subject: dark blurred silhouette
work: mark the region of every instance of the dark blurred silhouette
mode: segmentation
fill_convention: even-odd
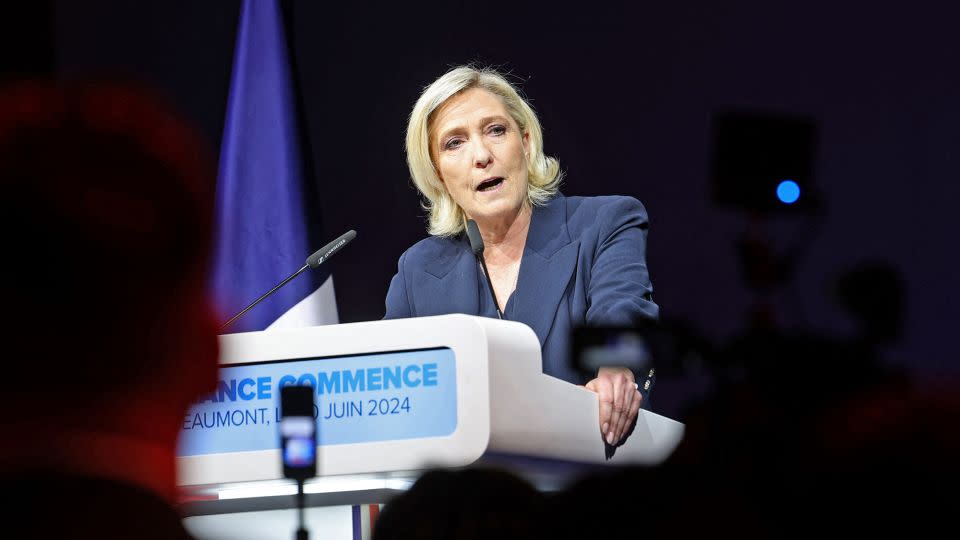
[[[555,530],[555,538],[703,538],[722,532],[741,538],[769,538],[758,513],[741,484],[728,471],[703,464],[668,464],[657,467],[634,467],[613,469],[603,473],[587,475],[550,498],[551,525]]]
[[[373,538],[377,540],[412,539],[478,540],[485,539],[508,540],[531,540],[552,538],[545,500],[542,494],[524,480],[513,474],[502,470],[471,468],[472,469],[427,472],[406,492],[396,497],[385,506],[376,523]]]
[[[946,478],[956,478],[960,411],[956,381],[929,381],[912,378],[881,357],[881,347],[893,343],[900,334],[905,304],[905,285],[894,267],[874,260],[840,273],[830,290],[855,321],[859,331],[847,339],[807,330],[786,331],[775,324],[755,324],[718,352],[712,361],[717,383],[714,394],[691,407],[682,420],[687,424],[687,436],[671,459],[671,466],[703,466],[725,473],[742,487],[745,498],[763,522],[761,528],[776,536],[822,531],[826,522],[851,530],[881,532],[895,525],[928,526],[945,523],[949,515],[936,487],[949,488]]]
[[[884,261],[868,261],[859,264],[841,275],[836,281],[833,288],[834,296],[847,313],[857,321],[859,333],[857,340],[865,346],[872,348],[896,342],[901,335],[906,306],[906,286],[900,274],[891,264]]]
[[[0,476],[8,492],[3,525],[27,538],[189,538],[172,505],[176,495],[174,458],[178,429],[189,404],[214,388],[217,366],[216,325],[204,295],[214,180],[213,167],[192,131],[157,96],[135,84],[117,81],[68,83],[13,82],[0,89],[0,177],[7,206],[0,216],[6,262],[2,265],[5,403],[7,409],[0,417]]]
[[[723,346],[712,346],[691,327],[676,323],[665,325],[675,339],[674,357],[654,359],[662,373],[680,377],[687,357],[702,356],[714,380],[713,390],[678,417],[687,427],[684,440],[667,462],[657,467],[616,469],[605,474],[590,474],[551,499],[551,520],[557,527],[557,537],[581,538],[638,537],[700,538],[719,532],[759,538],[807,536],[829,531],[888,535],[904,528],[917,535],[952,525],[951,491],[960,470],[956,462],[960,452],[960,386],[956,380],[924,380],[910,377],[882,357],[882,347],[894,343],[901,332],[907,287],[895,268],[882,261],[866,261],[840,273],[830,284],[830,292],[855,321],[857,332],[846,338],[806,329],[786,330],[777,325],[777,316],[757,317],[741,335]],[[636,520],[617,519],[624,515],[635,515]]]

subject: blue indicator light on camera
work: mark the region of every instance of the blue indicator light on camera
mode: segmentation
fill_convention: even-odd
[[[786,204],[791,204],[797,201],[800,196],[800,188],[798,184],[791,180],[787,179],[782,181],[778,184],[776,192],[779,200]]]

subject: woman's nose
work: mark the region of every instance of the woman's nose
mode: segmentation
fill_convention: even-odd
[[[483,142],[479,142],[474,145],[474,157],[475,165],[479,168],[485,168],[492,160],[492,154]]]

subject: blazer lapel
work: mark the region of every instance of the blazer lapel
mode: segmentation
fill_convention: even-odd
[[[558,195],[546,205],[534,209],[514,297],[510,300],[516,304],[513,308],[513,319],[527,324],[534,330],[543,346],[555,319],[557,310],[576,267],[579,251],[579,241],[571,242],[566,223],[566,207],[563,195]]]
[[[414,298],[416,316],[426,316],[453,313],[461,313],[475,315],[479,313],[477,262],[464,237],[449,242],[439,256],[425,264],[423,271],[423,283],[425,287],[425,294],[421,294]]]

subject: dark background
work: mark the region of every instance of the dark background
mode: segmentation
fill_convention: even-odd
[[[319,190],[323,228],[330,238],[354,227],[360,238],[332,262],[342,322],[381,318],[385,293],[401,251],[425,235],[424,215],[406,169],[403,145],[406,117],[421,89],[451,66],[468,62],[497,65],[514,76],[542,118],[547,153],[557,157],[568,176],[561,190],[568,195],[629,194],[643,201],[651,216],[648,262],[664,319],[686,321],[713,343],[722,344],[743,330],[758,294],[745,283],[734,245],[750,223],[746,213],[718,206],[710,199],[711,122],[714,114],[732,107],[814,118],[819,133],[812,178],[824,201],[823,217],[773,216],[764,225],[775,250],[785,250],[797,236],[810,240],[789,282],[767,294],[781,328],[814,331],[841,338],[853,335],[857,325],[831,295],[832,284],[843,271],[866,261],[883,261],[895,267],[904,280],[906,300],[901,339],[881,351],[885,361],[922,374],[956,371],[953,334],[960,319],[956,262],[960,156],[960,43],[957,10],[948,3],[805,2],[785,4],[756,0],[664,2],[430,2],[285,2],[309,158]],[[240,2],[130,2],[99,0],[84,2],[38,2],[22,14],[25,22],[4,49],[14,69],[69,75],[103,70],[130,73],[160,87],[202,130],[215,152],[221,135]],[[809,374],[809,365],[789,367]]]

